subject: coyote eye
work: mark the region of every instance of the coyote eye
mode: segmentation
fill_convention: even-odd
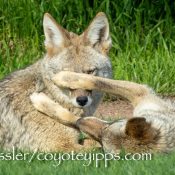
[[[96,75],[97,70],[95,69],[90,70],[86,71],[87,75],[88,74]]]

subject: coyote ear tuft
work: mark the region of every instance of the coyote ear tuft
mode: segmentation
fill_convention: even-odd
[[[148,143],[151,142],[156,141],[159,131],[152,127],[151,124],[152,123],[147,122],[145,118],[135,117],[136,118],[132,118],[129,120],[128,121],[126,125],[125,133],[129,136],[138,140],[144,143]]]
[[[101,13],[98,13],[91,23],[87,29],[84,34],[85,35],[85,39],[90,45],[103,44],[105,43],[105,46],[110,48],[111,46],[112,41],[111,40],[109,32],[109,25],[108,20],[106,16],[103,12],[99,12]]]
[[[68,32],[59,25],[56,22],[50,14],[46,13],[44,16],[43,22],[45,38],[45,45],[46,49],[51,48],[57,48],[61,47],[65,45],[66,41],[68,38]]]

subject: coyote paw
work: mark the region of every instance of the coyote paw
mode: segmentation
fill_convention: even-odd
[[[42,112],[44,111],[46,106],[48,105],[46,104],[52,104],[53,102],[46,94],[42,93],[33,93],[31,96],[30,94],[30,98],[33,105],[36,109]]]
[[[76,116],[82,117],[84,114],[84,110],[80,108],[74,108],[76,107],[69,109],[71,113],[72,113]]]

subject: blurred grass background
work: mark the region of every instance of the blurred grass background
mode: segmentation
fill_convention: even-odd
[[[110,54],[113,66],[113,74],[115,79],[120,79],[129,80],[150,85],[159,93],[168,94],[175,94],[175,20],[175,2],[171,0],[125,0],[121,1],[117,0],[63,0],[0,0],[0,78],[3,78],[8,73],[32,63],[44,55],[44,51],[43,42],[44,38],[42,24],[43,14],[48,11],[61,25],[69,30],[80,34],[88,25],[97,12],[102,11],[106,13],[110,23],[111,33],[113,41],[113,47]]]

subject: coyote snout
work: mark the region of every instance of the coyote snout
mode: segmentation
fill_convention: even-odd
[[[71,94],[72,96],[72,104],[73,102],[74,106],[79,107],[84,107],[82,108],[90,106],[92,104],[91,91],[87,91],[79,89],[75,90],[72,90]]]
[[[88,101],[88,97],[86,96],[80,96],[76,98],[76,102],[81,106],[85,106],[86,105]]]

